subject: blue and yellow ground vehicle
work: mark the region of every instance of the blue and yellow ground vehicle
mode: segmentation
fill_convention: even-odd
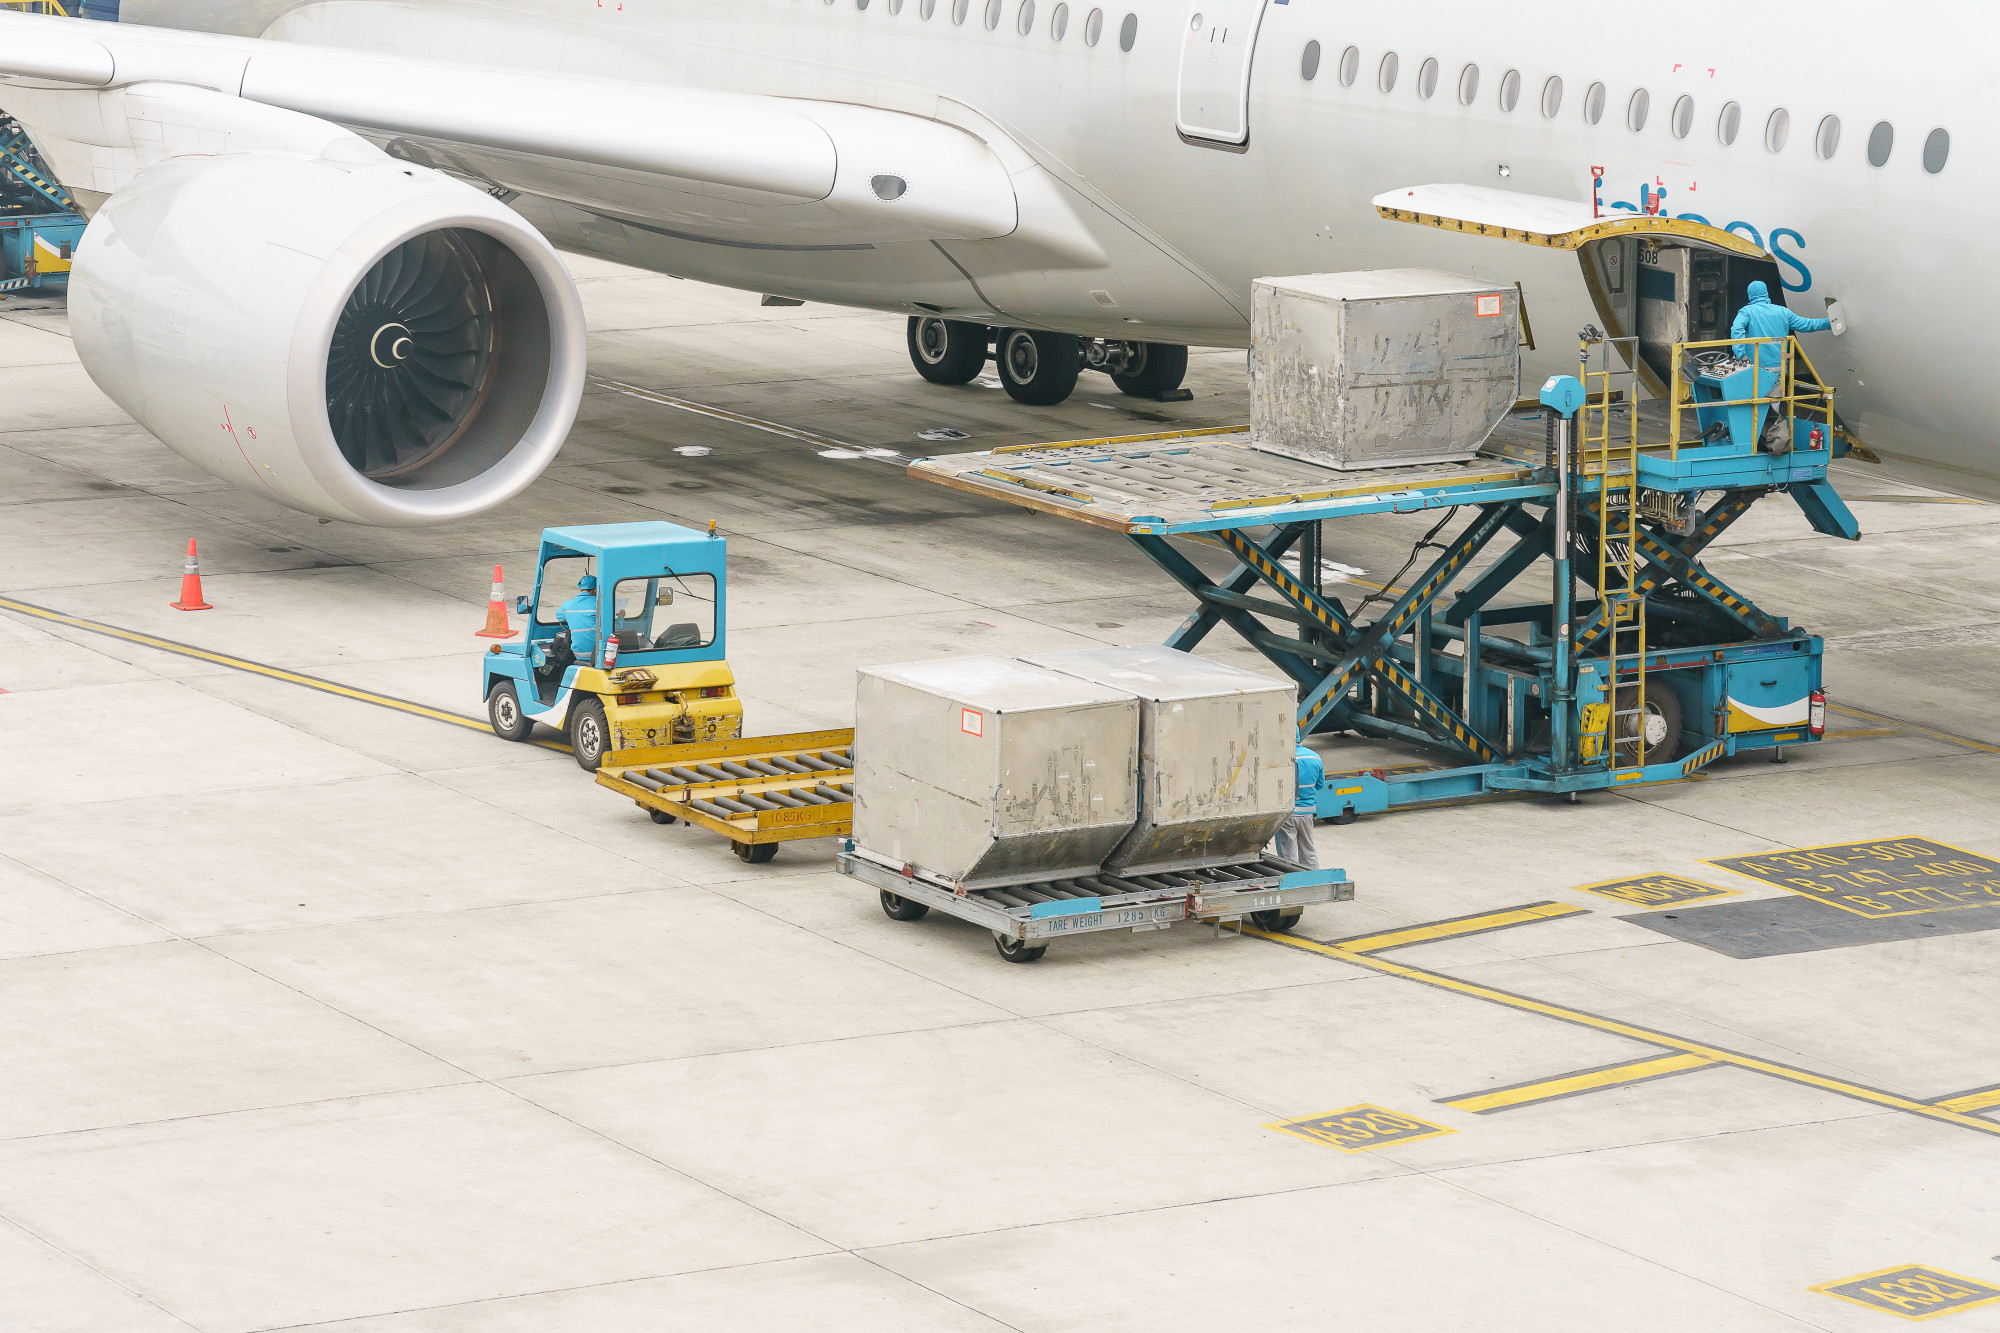
[[[516,613],[528,617],[524,644],[495,644],[482,659],[483,690],[493,731],[506,740],[527,740],[537,720],[565,730],[579,766],[595,772],[609,751],[736,739],[742,734],[742,708],[726,659],[726,542],[711,529],[707,534],[662,521],[545,529],[541,539],[533,596],[517,598]]]

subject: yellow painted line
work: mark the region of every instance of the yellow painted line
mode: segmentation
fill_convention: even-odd
[[[1870,738],[1891,737],[1905,734],[1901,729],[1889,727],[1847,729],[1839,732],[1828,731],[1821,739],[1829,741],[1843,741]]]
[[[1102,437],[1077,440],[1001,446],[988,451],[992,454],[1014,454],[1039,451],[1154,442],[1249,432],[1250,425],[1243,424],[1114,437]]]
[[[1980,1111],[2000,1105],[2000,1087],[1993,1087],[1941,1100],[1935,1104],[1950,1110],[1965,1113]]]
[[[1345,939],[1324,947],[1337,949],[1344,953],[1366,953],[1480,933],[1538,921],[1556,919],[1588,913],[1589,909],[1559,902],[1547,902]]]
[[[118,639],[137,645],[222,666],[419,717],[491,734],[487,721],[410,701],[157,636],[82,618],[7,597],[0,597],[0,609]],[[544,748],[569,753],[569,745],[545,739],[530,742]]]
[[[1829,707],[1843,714],[1881,724],[1891,724],[1907,733],[1943,741],[1988,753],[2000,753],[2000,745],[1982,741],[1842,704],[1832,703]]]
[[[1618,1020],[1361,953],[1342,947],[1247,927],[1243,933],[1286,947],[1312,952],[1351,965],[1433,986],[1442,990],[1704,1058],[1886,1108],[2000,1137],[2000,1123],[1909,1097]]]
[[[1704,1056],[1683,1053],[1667,1056],[1655,1056],[1604,1068],[1542,1080],[1484,1093],[1441,1099],[1441,1104],[1477,1114],[1648,1080],[1710,1066],[1716,1062]]]

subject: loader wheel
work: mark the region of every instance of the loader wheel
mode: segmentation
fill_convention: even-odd
[[[1290,932],[1302,918],[1302,908],[1294,907],[1257,911],[1250,914],[1251,923],[1258,929],[1270,933],[1281,934]]]
[[[1111,378],[1115,386],[1125,395],[1152,398],[1163,392],[1180,387],[1187,369],[1188,353],[1186,346],[1157,343],[1140,344],[1140,355],[1128,364],[1127,373],[1112,373]]]
[[[1024,939],[1006,935],[995,930],[993,936],[997,950],[1002,958],[1012,963],[1026,964],[1038,961],[1047,951],[1047,945],[1029,947]]]
[[[1680,746],[1682,719],[1678,695],[1663,683],[1655,683],[1645,691],[1643,756],[1639,731],[1642,719],[1622,716],[1616,719],[1617,755],[1620,763],[1629,764],[1635,761],[1645,764],[1663,763],[1675,758]],[[1632,687],[1618,689],[1616,706],[1620,713],[1633,709],[1638,703],[1638,691]]]
[[[587,772],[596,772],[602,764],[608,745],[608,726],[602,702],[593,697],[578,705],[570,717],[570,739],[574,758],[579,766]]]
[[[776,855],[778,844],[774,842],[762,844],[739,843],[732,841],[732,849],[739,858],[749,864],[762,864],[770,862]]]
[[[533,731],[534,723],[522,709],[514,682],[503,679],[492,688],[487,699],[490,725],[495,734],[502,739],[517,742],[526,741]]]
[[[890,919],[900,921],[913,921],[922,919],[927,914],[929,909],[927,905],[909,900],[883,889],[880,893],[881,908]]]
[[[677,822],[675,817],[663,811],[649,808],[648,812],[652,822],[661,825],[672,825]]]

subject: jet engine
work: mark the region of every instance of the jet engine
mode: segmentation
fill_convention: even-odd
[[[518,494],[553,460],[575,416],[585,376],[585,330],[579,298],[562,260],[538,232],[492,197],[437,171],[392,159],[349,137],[316,156],[258,151],[176,158],[145,171],[102,203],[76,249],[70,283],[71,330],[83,365],[104,392],[174,451],[215,475],[320,517],[391,527],[437,523],[480,513]]]

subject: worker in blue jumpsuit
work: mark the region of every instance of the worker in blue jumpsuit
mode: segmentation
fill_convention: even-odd
[[[1324,774],[1323,762],[1315,751],[1300,743],[1295,750],[1296,791],[1294,808],[1276,834],[1277,853],[1280,858],[1307,869],[1320,869],[1313,831],[1317,808],[1317,792]]]
[[[1731,327],[1731,338],[1778,338],[1794,333],[1826,331],[1832,327],[1829,319],[1804,317],[1770,301],[1767,285],[1761,281],[1753,281],[1746,287],[1747,304],[1737,312]],[[1781,352],[1773,345],[1757,347],[1747,343],[1738,343],[1733,350],[1738,357],[1748,359],[1756,352],[1762,369],[1777,369],[1781,364]]]
[[[577,594],[559,605],[557,619],[569,629],[571,650],[575,660],[582,664],[594,664],[596,659],[598,622],[597,580],[593,574],[585,574],[579,581]]]

